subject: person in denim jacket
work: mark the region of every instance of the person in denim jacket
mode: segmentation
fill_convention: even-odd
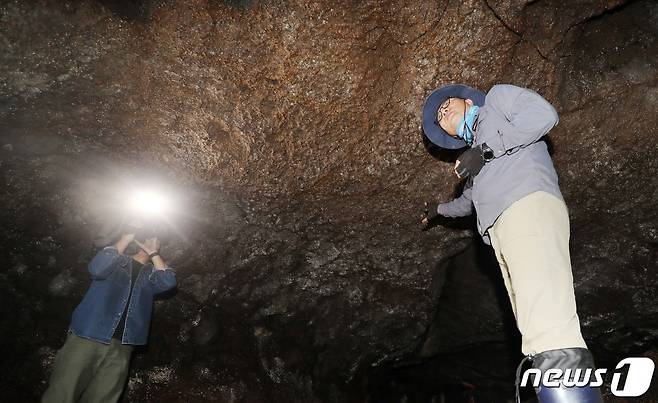
[[[175,271],[167,265],[159,253],[160,243],[156,236],[139,241],[134,235],[139,229],[131,226],[115,245],[106,247],[97,253],[88,266],[91,277],[91,284],[83,299],[73,313],[68,335],[64,346],[58,351],[48,388],[42,398],[42,402],[116,402],[120,398],[128,374],[130,358],[134,347],[147,344],[154,296],[174,288],[176,284]],[[131,244],[139,246],[138,252],[127,257],[124,253]]]

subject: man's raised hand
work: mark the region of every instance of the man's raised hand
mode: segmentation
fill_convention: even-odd
[[[150,256],[159,252],[160,245],[160,241],[156,238],[152,238],[147,239],[142,243],[135,239],[135,243],[146,253]]]
[[[121,236],[115,246],[120,254],[123,254],[127,247],[135,238],[137,231],[142,228],[142,223],[138,220],[132,220],[123,228]]]

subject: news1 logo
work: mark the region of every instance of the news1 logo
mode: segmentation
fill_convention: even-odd
[[[619,362],[614,372],[611,385],[611,391],[615,396],[624,397],[636,397],[640,396],[646,392],[650,386],[655,366],[654,362],[650,358],[644,357],[633,357],[626,358]],[[622,383],[622,375],[625,375],[625,379]]]
[[[620,361],[614,369],[610,389],[615,396],[622,397],[638,397],[644,394],[649,389],[655,367],[653,360],[647,357],[630,357]],[[560,379],[565,387],[600,387],[603,383],[603,378],[608,370],[604,368],[596,369],[569,369],[563,370],[556,368],[548,369],[542,374],[540,369],[532,368],[525,371],[520,386],[527,386],[530,376],[534,375],[532,386],[537,388],[540,384],[544,387],[560,387]]]

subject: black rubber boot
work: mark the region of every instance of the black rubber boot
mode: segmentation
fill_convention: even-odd
[[[571,368],[571,375],[569,379],[573,380],[573,371],[576,369],[581,369],[580,379],[584,378],[584,370],[591,369],[590,382],[595,380],[594,374],[595,368],[593,357],[587,348],[568,348],[547,351],[534,355],[532,358],[534,368],[540,369],[542,374],[547,370],[553,368],[558,368],[564,371]],[[552,378],[560,381],[559,387],[548,387],[541,384],[536,390],[537,395],[540,403],[602,403],[602,399],[600,391],[598,387],[583,386],[579,387],[575,386],[568,387],[563,384],[564,376],[561,378]]]

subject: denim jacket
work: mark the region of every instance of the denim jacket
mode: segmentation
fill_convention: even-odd
[[[106,247],[95,256],[90,263],[88,269],[91,274],[92,283],[84,297],[73,313],[69,330],[78,336],[103,343],[109,344],[124,311],[126,311],[126,322],[122,340],[122,344],[145,345],[147,342],[153,305],[154,295],[176,287],[176,277],[174,269],[156,270],[150,262],[144,265],[137,277],[131,298],[130,294],[131,284],[132,258],[119,254],[115,247]],[[126,304],[130,301],[127,311],[125,309]]]

